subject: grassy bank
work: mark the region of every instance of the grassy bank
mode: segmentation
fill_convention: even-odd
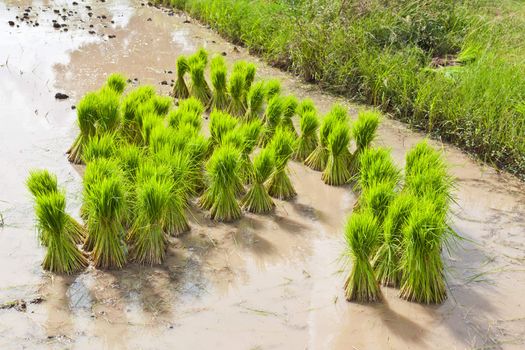
[[[377,105],[398,119],[457,145],[490,163],[525,178],[525,66],[523,62],[525,50],[519,43],[525,32],[525,7],[519,3],[504,1],[495,5],[486,0],[444,1],[311,0],[165,0],[157,2],[175,7],[210,25],[232,41],[246,46],[253,52],[259,54],[272,64],[300,75],[307,81],[314,82],[326,89],[368,103]]]

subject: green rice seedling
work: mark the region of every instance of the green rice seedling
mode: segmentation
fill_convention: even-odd
[[[281,120],[280,125],[288,130],[297,136],[297,133],[294,126],[292,118],[295,115],[298,104],[296,97],[292,95],[290,95],[283,98],[283,111]]]
[[[271,149],[274,156],[275,164],[274,168],[267,182],[268,193],[273,197],[284,200],[290,199],[296,196],[296,192],[288,176],[289,168],[288,170],[287,163],[292,156],[295,150],[296,144],[296,139],[292,133],[286,129],[278,128],[273,138],[267,147]]]
[[[317,146],[305,160],[305,165],[314,170],[321,171],[325,169],[329,154],[327,147],[329,135],[334,125],[339,122],[347,122],[347,118],[346,115],[341,113],[341,106],[336,104],[328,114],[323,118],[319,131],[319,142]]]
[[[126,261],[127,250],[124,243],[125,233],[123,224],[126,213],[126,208],[125,185],[123,179],[119,176],[114,174],[90,185],[85,198],[89,212],[87,223],[88,233],[92,246],[91,254],[93,259],[94,264],[97,268],[110,269],[118,269],[123,267]]]
[[[410,194],[402,193],[395,197],[388,208],[382,227],[382,235],[381,244],[374,256],[372,263],[378,281],[385,286],[398,287],[401,281],[402,273],[400,263],[403,251],[403,230],[405,227],[409,216],[413,210],[417,210],[417,199]]]
[[[172,177],[175,183],[175,188],[182,197],[184,203],[188,202],[192,196],[196,195],[201,181],[200,164],[195,162],[195,160],[189,152],[185,151],[176,151],[169,154],[164,154],[165,159],[163,160],[170,168],[172,173]],[[161,157],[157,159],[163,159]]]
[[[263,147],[267,145],[274,135],[276,129],[279,125],[281,121],[282,116],[284,107],[283,100],[280,96],[275,96],[277,97],[272,98],[268,103],[263,117],[264,125],[263,131],[260,140],[259,146]]]
[[[83,149],[89,138],[95,134],[98,115],[98,109],[99,97],[96,92],[86,94],[77,105],[77,121],[80,131],[72,146],[68,151],[68,160],[75,164],[80,164],[82,160]]]
[[[377,183],[366,189],[361,195],[359,199],[359,210],[367,210],[373,213],[379,225],[382,225],[385,217],[388,211],[390,205],[396,196],[396,193],[391,183],[386,182],[384,183]]]
[[[418,200],[417,209],[412,211],[403,230],[403,252],[401,263],[403,274],[400,291],[400,296],[407,300],[426,304],[443,302],[447,296],[444,278],[444,267],[441,255],[441,251],[445,230],[445,225],[441,215],[432,201],[428,200]]]
[[[266,91],[264,82],[258,82],[253,84],[248,92],[247,97],[247,108],[246,112],[244,116],[244,120],[249,121],[255,119],[259,119],[259,118],[263,112],[263,106],[265,98]]]
[[[273,80],[268,80],[265,85],[266,93],[266,101],[268,102],[273,98],[279,95],[280,95],[282,88],[281,90],[281,85],[280,81],[276,79],[271,79]]]
[[[115,138],[115,134],[112,133],[96,134],[90,138],[85,146],[82,158],[86,164],[98,158],[110,158],[114,156],[117,148],[117,142]]]
[[[149,137],[149,142],[148,147],[150,154],[154,154],[158,152],[165,147],[172,147],[172,142],[175,137],[176,131],[166,127],[160,123],[152,127]]]
[[[317,114],[317,110],[313,101],[312,99],[306,98],[299,103],[297,107],[296,112],[301,118],[303,117],[305,113],[313,113]]]
[[[202,126],[202,115],[205,109],[201,102],[197,98],[191,97],[180,101],[177,109],[170,111],[167,118],[169,126],[176,129],[185,124],[189,124],[194,127],[198,131],[200,131]]]
[[[204,75],[205,68],[205,64],[202,60],[195,56],[192,56],[188,61],[191,79],[191,83],[189,89],[190,95],[196,98],[201,101],[203,105],[207,106],[210,102],[210,99],[212,94]]]
[[[130,249],[130,254],[131,258],[139,263],[152,265],[162,263],[164,259],[166,250],[166,238],[163,231],[166,224],[169,210],[171,193],[173,191],[172,182],[160,179],[156,177],[152,177],[137,185],[137,191],[136,218],[132,228],[129,233]]]
[[[437,166],[442,167],[444,165],[438,152],[437,152],[430,146],[426,140],[423,140],[415,145],[406,153],[405,175],[410,176],[416,172],[421,171],[421,168],[431,167],[435,167]],[[422,162],[424,166],[419,165]]]
[[[57,179],[55,174],[53,174],[46,170],[31,170],[28,178],[26,181],[26,185],[33,196],[36,204],[36,198],[59,191]],[[77,222],[74,218],[67,214],[65,214],[67,223],[65,229],[65,234],[71,238],[74,243],[82,243],[86,235],[85,228]],[[39,230],[39,241],[44,246],[48,246],[49,239],[46,235],[46,231]]]
[[[96,123],[96,131],[102,133],[115,131],[119,127],[121,122],[120,99],[120,94],[107,87],[104,87],[98,91],[98,103],[96,108],[97,112]]]
[[[350,139],[350,129],[347,123],[339,122],[334,125],[329,135],[328,140],[327,148],[329,156],[324,170],[322,174],[322,179],[327,185],[338,186],[343,185],[349,181],[351,177],[349,167],[351,155],[349,149],[348,150]]]
[[[142,116],[141,139],[141,144],[147,146],[150,142],[150,138],[152,131],[156,128],[162,128],[164,127],[163,123],[163,119],[156,114],[150,112]]]
[[[166,116],[169,112],[173,105],[172,99],[170,97],[166,96],[160,96],[156,95],[151,99],[152,107],[153,105],[153,110],[157,115],[162,117]]]
[[[365,149],[369,148],[375,138],[380,119],[380,116],[378,112],[370,111],[359,112],[357,121],[353,124],[352,133],[356,145],[356,149],[353,155],[351,164],[350,165],[350,169],[353,176],[358,176],[360,162],[359,158]]]
[[[345,231],[345,237],[348,247],[346,255],[352,259],[352,269],[344,285],[346,300],[353,301],[360,303],[373,302],[381,300],[381,292],[372,267],[369,261],[376,247],[380,232],[380,228],[373,214],[367,211],[356,213],[352,213],[346,224]]]
[[[254,63],[248,63],[246,64],[245,73],[245,77],[244,92],[245,96],[248,94],[255,79],[257,69]]]
[[[210,121],[209,126],[210,130],[211,146],[216,147],[222,144],[222,139],[226,134],[234,129],[237,125],[237,120],[227,113],[219,111],[213,111],[210,115]]]
[[[254,158],[253,165],[253,180],[249,189],[241,201],[242,208],[250,212],[257,213],[267,213],[273,210],[275,205],[265,186],[265,184],[273,171],[274,167],[274,156],[271,149],[265,148]]]
[[[229,145],[225,145],[218,148],[214,151],[206,166],[209,179],[209,186],[199,200],[199,203],[202,208],[210,210],[212,219],[223,221],[232,221],[241,218],[241,211],[239,205],[236,200],[236,187],[240,180],[238,173],[241,155],[239,150]]]
[[[383,148],[367,148],[362,153],[360,157],[360,171],[358,181],[358,186],[363,192],[377,184],[382,183],[389,183],[392,188],[397,187],[401,177],[399,169],[395,165],[390,153],[390,150]]]
[[[213,92],[210,103],[209,109],[211,110],[215,109],[222,110],[226,110],[229,105],[228,95],[227,76],[227,70],[224,58],[221,56],[215,56],[211,62],[211,68],[210,75],[213,88]]]
[[[231,75],[228,86],[228,90],[230,98],[230,103],[228,108],[228,112],[233,116],[238,117],[242,117],[246,112],[246,95],[244,91],[245,81],[245,75],[243,71],[236,71],[234,70]]]
[[[137,140],[140,136],[142,124],[141,119],[143,112],[143,106],[155,96],[155,91],[154,87],[147,85],[141,86],[131,91],[123,98],[121,106],[122,116],[122,133],[127,140],[133,142]]]
[[[68,227],[70,224],[70,218],[65,211],[65,196],[62,192],[56,191],[47,193],[36,196],[36,213],[38,229],[42,232],[42,235],[47,237],[47,250],[42,265],[44,269],[56,273],[64,273],[68,274],[78,272],[86,268],[88,264],[87,260],[80,250],[76,246],[74,242],[68,234]]]
[[[262,124],[260,120],[256,119],[255,120],[245,123],[241,125],[237,128],[242,142],[239,149],[241,150],[241,155],[240,176],[244,183],[249,184],[253,179],[253,165],[250,156],[254,149],[258,143],[261,134],[262,128]]]
[[[198,58],[204,65],[205,66],[207,66],[209,57],[208,52],[202,47],[197,50],[197,51],[194,55],[194,57]]]
[[[139,166],[145,157],[144,152],[142,148],[134,144],[123,144],[117,149],[116,156],[121,169],[122,169],[129,183],[134,183],[135,181],[136,173]]]
[[[319,141],[317,133],[318,128],[320,123],[315,111],[308,111],[303,113],[300,119],[300,135],[298,139],[298,144],[297,149],[294,154],[294,159],[298,161],[303,161],[314,151],[317,146]]]
[[[106,81],[106,86],[108,87],[115,92],[120,95],[122,95],[127,85],[127,81],[125,77],[122,75],[118,73],[114,73],[110,75],[109,76]]]
[[[176,65],[177,71],[177,75],[176,80],[173,91],[173,96],[178,99],[185,99],[189,97],[189,91],[184,78],[185,74],[189,71],[188,61],[186,57],[182,55],[178,57]]]

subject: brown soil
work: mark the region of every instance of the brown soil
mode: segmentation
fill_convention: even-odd
[[[294,163],[292,179],[299,196],[292,202],[278,202],[276,213],[268,216],[246,215],[236,224],[215,224],[199,211],[193,211],[192,232],[172,241],[166,263],[157,267],[128,266],[121,272],[90,270],[69,278],[42,272],[40,265],[44,252],[38,245],[33,224],[32,202],[23,184],[29,169],[45,167],[56,173],[68,193],[69,211],[78,214],[82,178],[63,155],[77,134],[73,105],[87,91],[98,88],[110,72],[119,71],[142,84],[152,84],[165,95],[172,87],[159,83],[174,79],[176,56],[203,46],[213,53],[225,53],[229,63],[241,58],[258,62],[260,78],[279,77],[287,92],[313,99],[323,113],[336,101],[347,104],[354,117],[360,106],[349,104],[268,66],[196,23],[185,23],[186,18],[130,0],[113,1],[80,1],[76,6],[64,1],[0,1],[0,208],[5,224],[0,230],[0,304],[25,300],[26,308],[0,308],[0,348],[158,349],[167,347],[210,349],[404,349],[523,348],[525,344],[525,267],[525,189],[515,178],[476,163],[453,147],[432,142],[435,147],[443,147],[457,181],[457,202],[451,218],[452,227],[465,239],[446,256],[449,299],[441,306],[426,306],[399,300],[396,290],[384,288],[385,301],[379,304],[361,305],[345,302],[341,287],[346,274],[340,259],[344,246],[341,228],[356,199],[350,188],[324,186],[319,174]],[[395,159],[402,165],[405,152],[424,137],[387,118],[382,123],[378,144],[392,148]],[[68,31],[53,28],[53,19],[67,24]],[[67,100],[55,100],[57,91],[71,96]],[[21,21],[26,6],[33,5],[26,19]],[[53,12],[54,8],[66,14],[66,21]]]

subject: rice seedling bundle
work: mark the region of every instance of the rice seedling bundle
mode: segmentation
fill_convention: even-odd
[[[127,249],[124,241],[125,235],[123,223],[126,215],[126,208],[125,185],[123,179],[119,176],[114,174],[90,185],[85,199],[89,213],[87,222],[88,234],[88,238],[91,242],[92,246],[91,254],[96,267],[106,269],[118,269],[123,267],[126,261]]]
[[[196,56],[191,56],[188,61],[191,79],[191,83],[189,89],[190,95],[196,98],[201,101],[204,106],[208,105],[212,94],[204,75],[206,63]]]
[[[327,147],[328,153],[328,159],[322,175],[322,179],[326,184],[334,186],[339,186],[348,182],[351,177],[349,167],[351,155],[348,148],[350,140],[350,129],[346,122],[340,122],[335,124],[329,135]]]
[[[228,108],[228,112],[233,116],[238,117],[242,117],[246,112],[246,95],[244,91],[245,83],[245,73],[242,71],[236,71],[234,70],[231,75],[228,86],[228,90],[230,98],[230,103]]]
[[[57,179],[55,174],[53,174],[46,170],[31,170],[28,178],[26,181],[26,185],[33,197],[35,204],[38,197],[47,195],[59,191]],[[72,217],[66,213],[66,220],[65,235],[71,238],[74,243],[82,243],[85,238],[86,234],[85,228],[81,225]],[[49,238],[46,234],[47,231],[39,230],[39,241],[44,246],[48,246]]]
[[[194,57],[198,58],[204,65],[205,66],[207,66],[208,62],[208,53],[205,49],[201,47],[197,51],[194,55]]]
[[[125,77],[123,75],[116,73],[110,74],[106,81],[106,86],[108,87],[115,92],[120,95],[122,95],[127,85],[127,81]]]
[[[43,236],[47,236],[47,250],[42,265],[44,269],[56,273],[74,273],[83,270],[88,264],[87,260],[79,249],[78,249],[68,233],[68,225],[70,225],[70,220],[65,211],[65,195],[57,191],[47,193],[36,196],[36,209],[37,225]]]
[[[249,90],[247,96],[247,108],[246,112],[244,116],[244,120],[249,121],[255,119],[259,119],[263,111],[263,106],[266,94],[266,91],[264,82],[257,82],[251,86]]]
[[[283,103],[283,99],[279,96],[274,96],[268,103],[263,117],[264,125],[263,131],[261,136],[259,146],[265,146],[271,140],[275,133],[276,128],[278,127],[281,121],[284,106]]]
[[[253,180],[249,189],[241,201],[242,208],[250,212],[257,213],[267,213],[273,210],[275,205],[265,186],[265,183],[270,176],[274,168],[274,156],[272,150],[268,148],[264,148],[254,159],[253,164]]]
[[[150,137],[153,129],[160,127],[160,128],[164,127],[163,124],[163,119],[155,113],[150,112],[143,115],[141,123],[142,124],[141,129],[141,144],[147,146],[150,142]]]
[[[158,124],[153,127],[150,132],[149,137],[149,143],[148,147],[150,154],[154,154],[158,152],[165,147],[172,148],[172,142],[174,138],[175,131],[162,125],[163,124]]]
[[[209,124],[211,140],[212,148],[222,144],[222,139],[224,135],[231,131],[235,128],[237,124],[237,120],[227,113],[220,111],[214,111],[210,113],[210,124]]]
[[[98,115],[99,94],[95,92],[86,94],[77,105],[77,121],[80,131],[72,146],[68,151],[68,160],[75,164],[80,164],[82,160],[83,149],[89,138],[95,134]]]
[[[130,183],[135,181],[136,172],[139,166],[144,159],[144,154],[143,149],[136,145],[132,144],[124,144],[117,149],[116,156],[121,169],[123,170],[124,174]]]
[[[273,80],[268,80],[265,85],[266,93],[266,101],[268,102],[273,98],[279,95],[280,95],[282,88],[281,90],[281,85],[280,81],[276,79],[271,79]]]
[[[376,247],[380,231],[380,227],[376,219],[372,213],[368,211],[362,211],[364,212],[352,213],[345,227],[345,239],[348,246],[346,255],[350,257],[352,261],[352,269],[344,284],[345,294],[347,300],[361,303],[379,301],[381,298],[381,292],[372,267],[370,263],[370,259]]]
[[[200,132],[202,125],[202,116],[205,109],[201,102],[197,99],[190,97],[190,98],[180,101],[178,109],[175,111],[179,114],[177,127],[181,125],[190,125],[198,132]]]
[[[319,131],[319,142],[317,146],[314,150],[305,160],[305,164],[309,167],[314,170],[321,171],[325,169],[328,159],[329,153],[327,148],[329,135],[334,125],[339,122],[347,122],[347,118],[341,114],[339,105],[335,105],[332,109],[324,118],[321,124]]]
[[[400,264],[402,254],[404,250],[403,243],[403,230],[405,227],[409,216],[413,210],[417,210],[417,199],[410,194],[402,193],[395,197],[388,208],[382,227],[382,235],[381,244],[372,260],[372,264],[378,281],[385,286],[398,287],[401,281],[402,276],[402,272]]]
[[[82,158],[86,164],[95,159],[100,158],[110,158],[114,156],[117,148],[117,144],[114,133],[105,133],[103,134],[98,134],[91,137],[86,144]]]
[[[376,217],[378,225],[382,225],[391,203],[395,199],[396,193],[391,183],[387,182],[382,183],[376,183],[370,187],[363,191],[359,199],[359,206],[360,210],[366,210],[371,212]]]
[[[287,163],[294,153],[296,145],[296,140],[293,134],[286,129],[278,128],[273,138],[268,146],[271,149],[274,156],[275,166],[267,182],[268,193],[273,197],[284,200],[290,199],[297,195],[288,176],[288,171]]]
[[[249,122],[242,124],[237,127],[238,133],[240,135],[241,143],[240,145],[241,155],[240,176],[243,181],[247,184],[251,183],[253,176],[253,165],[250,158],[250,154],[251,154],[258,143],[259,139],[262,129],[262,124],[260,120],[256,119]]]
[[[405,299],[427,304],[443,302],[447,296],[444,278],[444,267],[441,255],[441,249],[446,228],[438,209],[430,200],[418,200],[417,209],[412,211],[403,230],[403,253],[401,263],[403,274],[400,291],[400,296]]]
[[[237,184],[241,181],[238,175],[241,154],[239,150],[226,144],[218,148],[214,151],[206,166],[209,179],[209,186],[199,200],[199,204],[205,209],[210,209],[212,218],[221,221],[232,221],[241,217],[241,211],[236,199]]]
[[[163,231],[168,219],[168,215],[171,193],[173,190],[171,182],[154,177],[152,177],[137,185],[137,193],[136,218],[132,228],[129,234],[130,248],[130,255],[132,259],[142,264],[159,264],[163,262],[165,256],[166,246],[166,238]]]
[[[305,113],[313,113],[317,114],[317,110],[312,100],[308,98],[306,98],[299,103],[297,107],[296,112],[301,118],[303,117]]]
[[[370,111],[366,111],[358,113],[358,118],[353,125],[352,132],[356,145],[356,149],[353,155],[351,165],[350,167],[352,175],[354,176],[358,175],[360,162],[359,158],[365,149],[369,148],[375,138],[380,119],[380,116],[378,112]]]
[[[209,108],[211,110],[215,109],[222,110],[226,110],[229,105],[228,95],[227,76],[227,70],[225,62],[223,56],[215,56],[211,62],[211,70],[210,72],[213,91]]]
[[[400,180],[400,172],[394,163],[389,150],[384,148],[367,148],[362,153],[360,157],[360,171],[358,181],[358,186],[363,192],[377,184],[384,183],[388,183],[393,189],[397,186]]]
[[[283,110],[282,117],[280,123],[281,126],[287,129],[295,135],[297,135],[292,119],[296,112],[297,106],[298,106],[298,102],[295,96],[290,95],[283,98]]]
[[[150,102],[151,102],[153,110],[158,116],[162,117],[166,116],[172,107],[173,103],[171,98],[167,96],[159,96],[157,95],[152,98]]]
[[[248,94],[255,79],[256,73],[257,68],[256,68],[255,64],[251,63],[247,63],[244,70],[245,77],[244,82],[245,80],[244,88],[244,92],[245,96]]]
[[[317,146],[319,141],[317,133],[320,123],[315,111],[307,111],[302,114],[300,120],[300,135],[298,139],[298,144],[296,152],[294,154],[294,159],[298,161],[304,161],[314,150]]]
[[[185,74],[189,71],[189,67],[187,58],[182,55],[178,57],[176,65],[177,73],[176,81],[174,87],[173,92],[173,96],[178,99],[185,99],[189,97],[189,91],[184,78]]]
[[[141,86],[131,91],[123,98],[121,106],[122,114],[122,133],[127,140],[134,142],[140,135],[141,128],[142,124],[141,121],[143,105],[155,96],[155,91],[154,87],[147,85]]]
[[[111,89],[106,87],[104,87],[98,91],[98,103],[96,108],[97,112],[96,121],[96,132],[102,133],[115,131],[121,122],[120,101],[120,95]]]

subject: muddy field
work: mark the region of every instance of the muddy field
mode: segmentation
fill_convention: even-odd
[[[435,147],[444,147],[457,182],[457,204],[453,207],[452,226],[464,239],[446,257],[449,298],[442,306],[424,306],[399,299],[396,290],[384,288],[385,300],[382,304],[360,305],[345,302],[342,287],[346,271],[339,258],[343,250],[342,225],[356,199],[350,188],[324,186],[318,173],[294,162],[292,180],[299,196],[292,202],[278,202],[276,213],[269,216],[247,215],[235,224],[215,224],[196,209],[191,217],[192,232],[172,241],[164,265],[148,268],[130,265],[120,272],[89,269],[80,275],[65,277],[44,273],[40,266],[44,252],[37,242],[31,199],[23,184],[30,168],[44,167],[56,173],[67,190],[70,212],[79,212],[82,176],[67,161],[65,153],[77,134],[74,106],[85,92],[98,88],[110,72],[122,72],[136,84],[152,84],[166,95],[171,89],[177,55],[191,53],[203,45],[212,53],[223,53],[229,64],[240,58],[257,62],[259,78],[278,77],[288,93],[312,98],[323,113],[336,101],[346,103],[354,116],[360,107],[325,94],[269,66],[189,18],[133,1],[0,1],[0,226],[0,348],[157,349],[161,348],[238,349],[434,349],[494,348],[523,349],[525,342],[525,186],[513,178],[475,162],[456,149],[433,141]],[[378,144],[390,147],[401,166],[407,149],[424,137],[387,118],[382,123]],[[57,92],[68,94],[67,100],[54,99]]]

